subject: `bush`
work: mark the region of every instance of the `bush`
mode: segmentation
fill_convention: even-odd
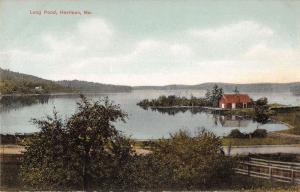
[[[168,174],[164,176],[166,181],[165,186],[175,186],[179,188],[189,189],[194,188],[204,188],[218,185],[222,182],[227,182],[231,177],[233,173],[233,162],[230,157],[224,155],[220,139],[212,133],[204,131],[200,132],[194,138],[185,132],[181,131],[180,132],[173,134],[170,139],[166,140],[166,139],[159,141],[153,150],[154,150],[153,156],[157,157],[163,165],[167,165],[168,169]]]
[[[250,138],[251,135],[251,138],[265,138],[267,135],[267,130],[263,129],[257,129],[251,133],[247,134],[248,133],[241,133],[239,129],[233,129],[227,137],[232,138]]]
[[[229,133],[228,137],[233,138],[245,138],[249,135],[247,134],[241,133],[239,129],[233,129],[232,131],[231,129],[230,135]]]
[[[265,138],[267,135],[267,130],[263,129],[256,129],[252,134],[251,132],[251,136],[254,138]]]
[[[122,187],[131,190],[176,190],[207,189],[211,187],[218,187],[231,182],[231,178],[233,175],[234,162],[232,158],[225,156],[222,152],[221,140],[212,133],[204,131],[193,137],[186,132],[180,131],[172,135],[170,139],[161,139],[150,146],[153,153],[145,156],[133,156],[132,158],[124,170],[124,174],[122,174]]]
[[[261,98],[256,101],[255,104],[254,111],[255,109],[255,115],[254,119],[258,122],[264,124],[268,122],[270,114],[268,103],[268,99],[264,97],[265,98]]]

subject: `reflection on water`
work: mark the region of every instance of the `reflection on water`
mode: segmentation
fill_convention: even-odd
[[[251,123],[254,121],[252,119],[248,117],[244,117],[235,115],[223,115],[211,114],[213,118],[214,122],[214,123],[217,127],[219,125],[223,127],[246,127]],[[145,107],[141,107],[145,110],[150,110],[154,112],[158,112],[162,114],[165,114],[174,116],[179,113],[186,113],[187,111],[194,115],[198,113],[208,113],[205,109],[198,107],[200,108],[179,108],[181,107],[175,108],[157,108]]]
[[[251,119],[240,117],[242,116],[237,116],[233,115],[231,116],[215,116],[215,119],[217,119],[218,123],[222,125],[222,127],[245,127],[249,126],[249,124],[253,122]]]
[[[2,96],[0,99],[0,112],[8,111],[13,110],[27,106],[29,106],[37,104],[47,104],[49,100],[50,96],[48,95],[29,95],[27,96]]]
[[[178,113],[184,113],[188,111],[192,114],[196,114],[204,111],[203,108],[144,108],[143,106],[143,109],[147,110],[151,109],[152,111],[156,111],[163,114],[173,115],[173,116],[177,114]]]

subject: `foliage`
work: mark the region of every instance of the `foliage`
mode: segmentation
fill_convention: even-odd
[[[0,183],[1,191],[18,191],[17,188],[20,187],[20,179],[18,176],[18,174],[20,170],[20,165],[19,161],[20,155],[14,154],[1,154],[0,169],[1,176],[0,177]],[[7,189],[8,187],[9,189],[9,190]]]
[[[125,173],[123,181],[128,184],[128,189],[133,190],[137,189],[142,190],[163,190],[168,189],[172,190],[185,189],[204,189],[219,186],[230,181],[233,174],[234,161],[230,157],[226,157],[222,151],[221,140],[212,133],[204,131],[198,133],[197,135],[193,136],[184,131],[180,131],[171,135],[169,139],[161,139],[155,142],[152,142],[148,145],[153,153],[143,156],[133,156],[131,161],[125,170]]]
[[[0,134],[0,144],[16,144],[17,140],[16,136],[15,135],[5,134]]]
[[[237,86],[236,86],[233,92],[236,94],[239,94],[239,90],[238,90]]]
[[[185,97],[181,97],[173,95],[168,95],[170,96],[161,95],[163,96],[160,96],[156,99],[148,100],[150,99],[145,99],[141,101],[138,103],[136,104],[138,105],[145,108],[152,107],[161,107],[180,106],[206,106],[209,104],[206,99],[202,98],[199,98],[192,96],[189,99]]]
[[[223,92],[224,93],[222,88],[215,84],[210,92],[208,89],[205,95],[207,101],[209,101],[210,105],[210,106],[217,107],[218,107],[220,98],[223,96]]]
[[[267,135],[267,130],[263,129],[258,129],[254,130],[252,133],[248,133],[250,134],[240,132],[240,130],[238,129],[233,129],[227,137],[232,138],[265,138]]]
[[[267,130],[263,129],[256,129],[251,135],[252,138],[265,138],[267,135]]]
[[[223,94],[223,89],[218,87],[216,84],[210,92],[208,89],[205,95],[205,98],[198,98],[192,95],[189,99],[185,97],[181,97],[174,95],[165,96],[165,95],[160,96],[156,99],[145,99],[136,104],[146,109],[149,107],[162,107],[183,106],[211,106],[218,107],[218,103]]]
[[[116,85],[106,84],[91,82],[75,80],[70,81],[68,80],[64,80],[62,81],[57,81],[58,84],[64,87],[72,89],[77,90],[84,92],[130,92],[132,89],[132,87],[128,86]]]
[[[8,145],[6,144],[12,145],[16,145],[14,144],[20,145],[24,145],[22,144],[26,143],[26,140],[30,140],[30,136],[31,137],[33,136],[30,134],[19,134],[15,133],[17,134],[0,134],[0,144],[1,144]]]
[[[238,129],[233,129],[232,131],[231,129],[230,135],[229,133],[228,137],[233,138],[247,138],[248,135],[245,134],[239,131],[241,130]]]
[[[0,68],[0,93],[3,94],[7,94],[24,93],[37,94],[53,92],[68,92],[72,91],[72,90],[65,88],[52,81],[25,74],[13,72],[8,70],[4,70]],[[42,89],[36,89],[36,87],[40,87]]]
[[[166,175],[160,174],[164,176],[166,182],[165,186],[177,186],[178,188],[182,187],[186,189],[193,188],[198,188],[209,187],[228,181],[233,172],[232,167],[233,167],[233,163],[231,159],[226,157],[223,153],[220,139],[212,133],[204,131],[200,132],[194,137],[190,136],[187,132],[181,131],[180,132],[173,134],[170,139],[165,139],[159,140],[153,150],[153,156],[157,157],[164,166],[170,172]]]
[[[266,123],[269,119],[269,110],[268,101],[266,97],[262,98],[261,98],[256,101],[255,104],[254,111],[255,109],[255,118],[254,118],[257,122],[265,124],[263,123]]]
[[[24,182],[27,186],[42,189],[82,188],[87,189],[98,186],[105,187],[109,186],[112,181],[117,181],[119,176],[119,171],[127,161],[130,156],[131,150],[129,140],[120,135],[112,123],[126,118],[126,115],[118,106],[111,103],[108,99],[99,102],[91,103],[84,96],[78,105],[78,111],[64,122],[58,117],[56,111],[53,117],[49,117],[45,120],[39,120],[35,119],[32,121],[40,127],[40,132],[35,135],[26,149],[22,166],[21,176]]]

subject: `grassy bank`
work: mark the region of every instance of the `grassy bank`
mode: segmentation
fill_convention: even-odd
[[[261,145],[281,145],[294,144],[298,144],[300,141],[299,139],[293,138],[277,138],[268,137],[264,138],[250,138],[252,139],[244,138],[222,138],[222,145],[227,146],[231,145],[234,146],[242,146]]]
[[[300,112],[299,110],[297,111],[290,111],[283,113],[277,113],[271,116],[272,118],[276,120],[284,123],[288,125],[290,129],[281,131],[278,132],[290,134],[300,135]]]

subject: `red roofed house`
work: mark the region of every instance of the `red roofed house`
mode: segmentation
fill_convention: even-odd
[[[224,94],[219,101],[219,107],[224,109],[247,108],[248,108],[252,106],[252,102],[253,102],[251,98],[246,94]]]

